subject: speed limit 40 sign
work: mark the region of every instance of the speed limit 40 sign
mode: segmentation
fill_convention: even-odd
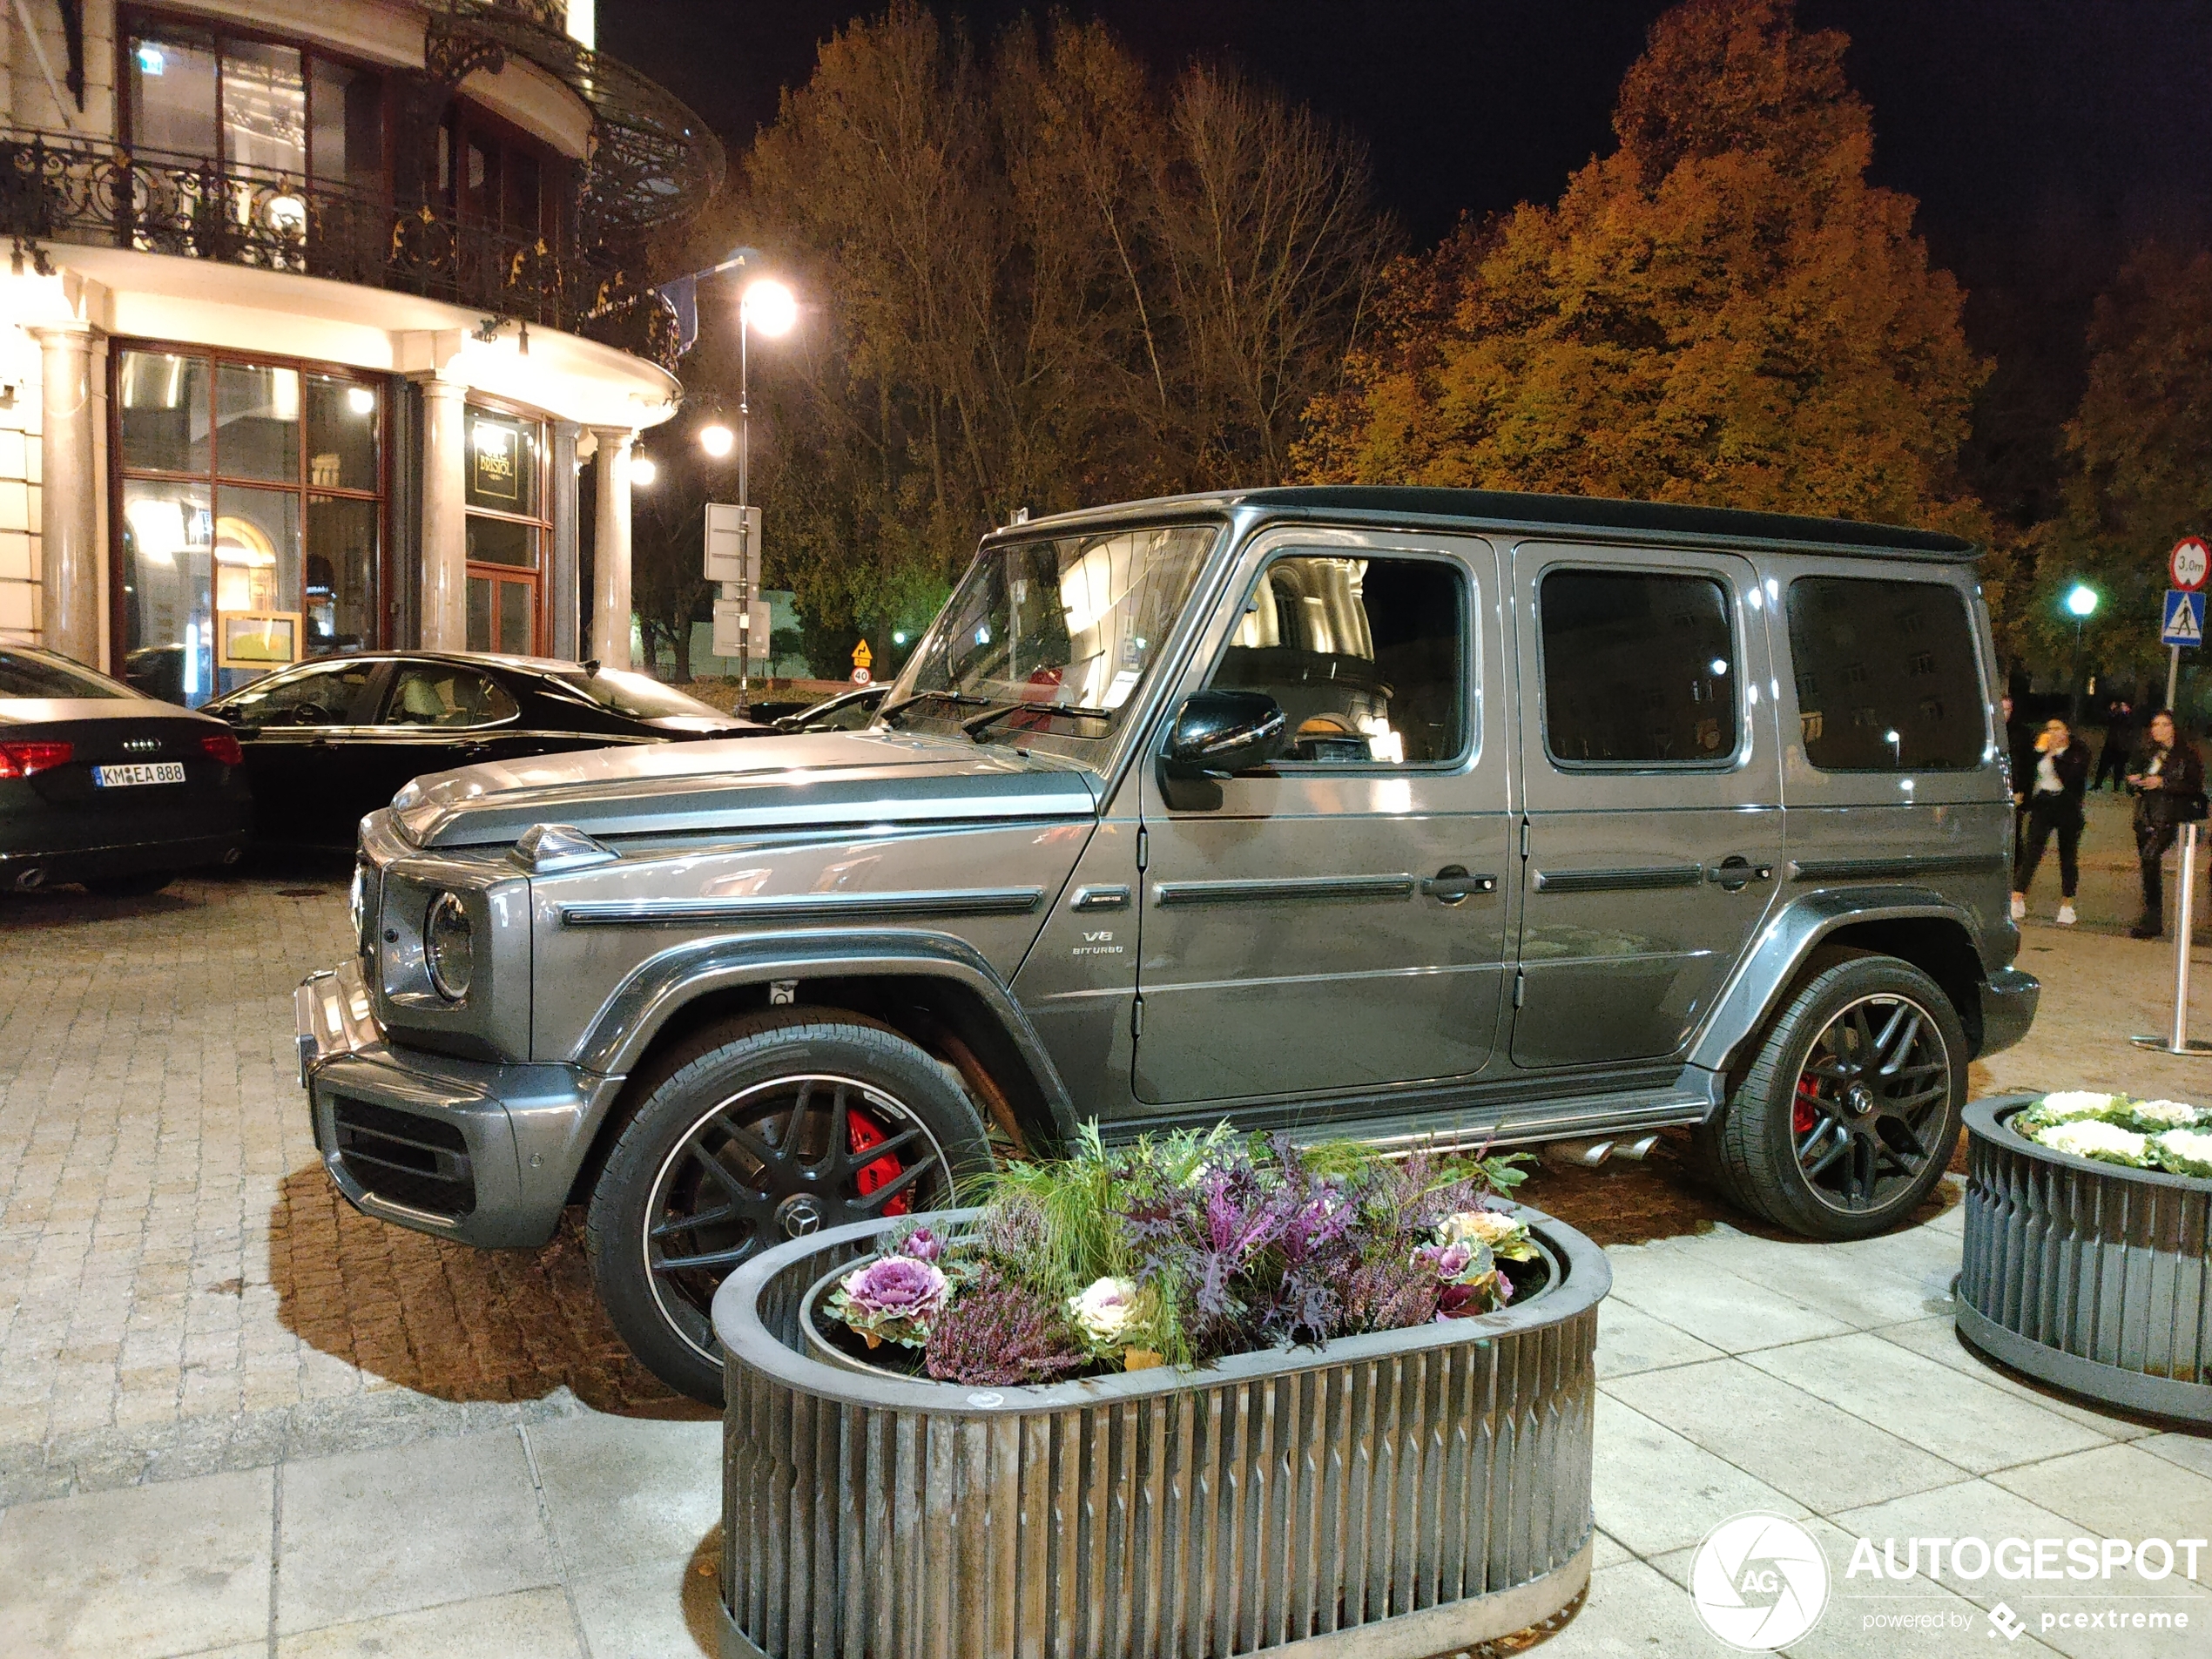
[[[2172,588],[2194,593],[2203,589],[2212,568],[2212,549],[2202,537],[2192,536],[2182,538],[2174,547],[2169,556],[2169,572]]]

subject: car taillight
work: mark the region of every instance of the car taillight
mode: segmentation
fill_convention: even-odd
[[[73,745],[67,741],[23,741],[0,743],[0,779],[21,779],[66,765],[72,759]]]
[[[211,758],[226,765],[241,765],[244,762],[243,752],[236,737],[228,732],[204,736],[200,740],[202,748]]]

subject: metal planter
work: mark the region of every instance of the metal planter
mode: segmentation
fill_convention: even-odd
[[[1488,1316],[1229,1359],[1194,1373],[1160,1369],[1044,1386],[989,1390],[866,1372],[815,1358],[799,1325],[800,1299],[825,1271],[871,1253],[879,1223],[840,1229],[766,1251],[726,1280],[712,1308],[726,1361],[722,1649],[725,1659],[1209,1659],[1248,1654],[1421,1659],[1529,1626],[1568,1607],[1588,1581],[1592,1540],[1591,1474],[1597,1305],[1611,1286],[1603,1254],[1578,1231],[1522,1211],[1565,1271],[1526,1305]]]
[[[1971,1345],[1994,1359],[2074,1393],[2128,1409],[2212,1423],[2212,1183],[2080,1158],[2031,1143],[2009,1129],[2008,1119],[2040,1097],[2024,1094],[1973,1103],[1964,1111],[1969,1142],[1964,1262],[1957,1289],[1956,1326]]]

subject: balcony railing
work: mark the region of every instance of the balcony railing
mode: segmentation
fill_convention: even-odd
[[[593,339],[674,369],[678,331],[673,308],[603,252],[562,246],[459,219],[442,206],[401,205],[368,192],[269,170],[127,149],[68,135],[16,130],[0,132],[0,237],[125,248],[320,277],[428,298]]]

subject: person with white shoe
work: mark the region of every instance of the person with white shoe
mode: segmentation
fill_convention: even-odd
[[[2051,718],[2035,741],[2036,766],[2027,783],[2027,827],[2014,872],[2010,910],[2015,921],[2026,916],[2028,889],[2054,833],[2058,840],[2062,899],[2055,918],[2060,926],[2072,926],[2077,920],[2074,904],[2078,887],[2078,848],[2084,824],[2084,799],[2091,761],[2087,745],[2075,740],[2065,720]]]

